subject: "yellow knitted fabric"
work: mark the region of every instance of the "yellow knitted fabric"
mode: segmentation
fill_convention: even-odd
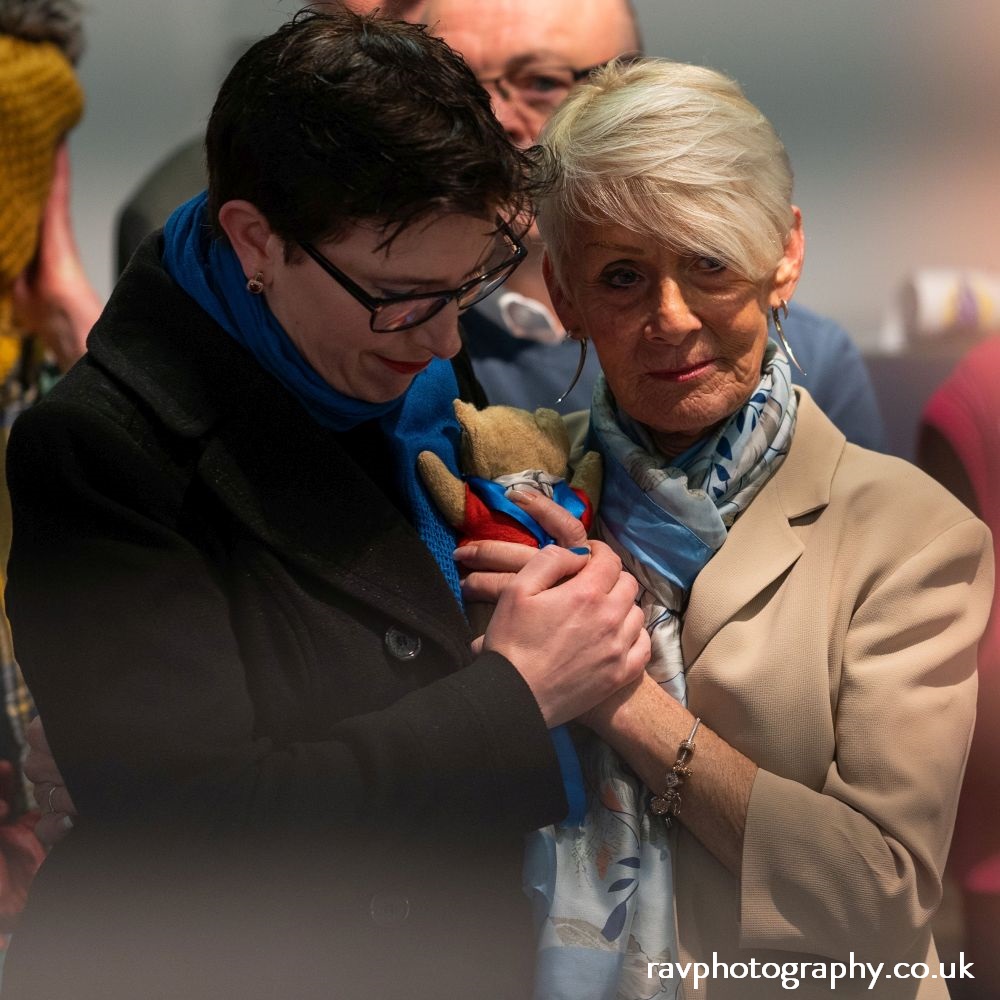
[[[54,44],[29,42],[0,34],[0,383],[4,380],[19,351],[12,339],[10,288],[14,280],[25,270],[35,254],[39,224],[52,179],[54,155],[60,139],[81,119],[84,97],[71,65]]]

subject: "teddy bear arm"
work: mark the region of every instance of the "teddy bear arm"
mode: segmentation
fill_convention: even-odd
[[[434,452],[424,451],[418,457],[418,469],[422,479],[435,504],[453,528],[458,529],[462,527],[466,514],[466,490],[463,481],[452,474],[441,459]]]

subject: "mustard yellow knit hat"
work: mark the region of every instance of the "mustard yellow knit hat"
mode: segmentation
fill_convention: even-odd
[[[70,63],[55,44],[48,42],[30,42],[0,34],[0,337],[11,332],[11,286],[35,255],[39,224],[52,179],[55,150],[63,137],[80,119],[83,107],[83,94]]]

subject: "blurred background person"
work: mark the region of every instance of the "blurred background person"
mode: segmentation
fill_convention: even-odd
[[[0,0],[0,415],[4,424],[0,439],[0,477],[10,423],[84,353],[86,337],[100,310],[100,301],[83,272],[71,226],[69,208],[70,168],[65,136],[82,116],[83,96],[74,68],[84,46],[79,7],[74,0]],[[5,709],[0,724],[0,930],[10,929],[43,852],[32,832],[36,814],[28,812],[19,769],[25,726],[35,711],[15,660],[6,616],[0,613],[0,655]],[[10,513],[5,481],[0,483],[0,561],[4,573],[10,540]]]
[[[0,69],[0,127],[3,141],[0,150],[0,359],[4,419],[8,426],[19,408],[33,400],[39,386],[39,372],[48,366],[64,372],[84,353],[86,336],[100,311],[101,302],[84,274],[69,219],[70,167],[65,137],[82,116],[83,96],[73,68],[83,49],[80,9],[74,0],[0,0],[0,31],[5,49]]]
[[[991,619],[978,651],[979,689],[976,726],[960,801],[949,865],[962,896],[966,958],[974,963],[975,980],[956,985],[956,996],[966,1000],[993,1000],[1000,995],[1000,829],[996,821],[1000,792],[1000,596],[995,594]],[[918,463],[988,524],[993,534],[994,553],[1000,560],[1000,336],[994,336],[970,350],[931,399],[924,413],[918,445]]]

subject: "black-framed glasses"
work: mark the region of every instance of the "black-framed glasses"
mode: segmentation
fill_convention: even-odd
[[[479,83],[484,87],[494,87],[504,100],[510,102],[514,101],[545,114],[551,113],[565,98],[573,87],[613,60],[607,60],[581,69],[570,66],[537,62],[528,62],[511,66],[501,74],[490,77],[479,77]],[[640,53],[629,52],[614,58],[629,65],[641,57]]]
[[[483,272],[456,288],[395,296],[373,297],[332,263],[310,243],[300,241],[300,246],[312,259],[349,294],[370,312],[370,327],[373,332],[395,332],[411,328],[429,320],[454,299],[463,311],[476,304],[501,286],[526,256],[527,250],[506,225],[501,225],[500,253],[504,254],[505,260],[486,268]]]

